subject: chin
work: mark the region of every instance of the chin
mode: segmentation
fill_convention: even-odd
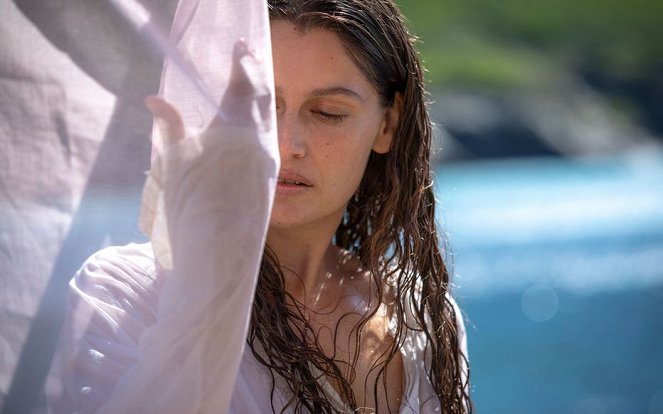
[[[271,215],[269,223],[269,227],[288,227],[295,226],[299,224],[304,224],[313,220],[317,216],[315,207],[312,209],[309,203],[303,202],[284,202],[281,200],[276,199],[272,207]]]
[[[340,222],[346,206],[341,206],[336,209],[323,209],[316,206],[297,204],[284,205],[277,202],[273,206],[269,224],[268,230],[286,230],[305,229],[309,231],[318,229],[325,230],[331,227],[336,228]]]
[[[288,212],[279,212],[274,209],[270,218],[269,225],[269,229],[285,229],[294,228],[301,224],[306,220],[304,220],[292,211]]]

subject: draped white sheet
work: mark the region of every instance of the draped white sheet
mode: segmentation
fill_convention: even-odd
[[[161,82],[164,96],[176,104],[189,131],[184,137],[173,136],[173,128],[164,128],[155,138],[152,169],[145,191],[142,225],[150,235],[159,262],[169,274],[160,297],[156,323],[147,329],[140,338],[138,361],[120,382],[100,413],[136,412],[147,413],[203,413],[226,412],[229,406],[246,336],[255,286],[278,173],[278,149],[276,143],[269,29],[265,3],[239,4],[202,1],[194,5],[183,1],[176,14],[170,39],[185,53],[178,67],[175,59],[169,60]],[[223,35],[218,38],[213,33],[217,28]],[[217,113],[215,100],[221,103]],[[200,87],[192,88],[191,80]],[[237,21],[249,21],[246,26]]]
[[[88,254],[109,243],[117,244],[141,237],[136,228],[139,195],[149,152],[149,115],[142,105],[142,99],[155,91],[162,52],[170,58],[162,73],[161,92],[181,113],[190,135],[175,148],[166,147],[156,133],[152,159],[159,160],[159,186],[153,187],[145,219],[155,229],[177,227],[178,239],[188,243],[163,247],[186,259],[176,261],[159,306],[160,322],[141,344],[141,352],[157,359],[144,358],[117,390],[124,407],[111,406],[107,412],[149,412],[135,407],[138,399],[150,401],[150,407],[168,407],[175,396],[162,390],[181,385],[191,387],[191,398],[222,413],[229,396],[217,393],[207,402],[189,378],[213,378],[221,370],[236,370],[239,362],[215,358],[199,372],[201,354],[190,352],[187,361],[178,360],[177,375],[153,376],[171,354],[168,339],[186,325],[188,332],[224,332],[224,319],[208,312],[209,306],[227,286],[215,284],[219,269],[237,277],[236,295],[223,306],[233,305],[234,325],[240,328],[226,346],[242,347],[278,167],[278,153],[271,102],[273,88],[268,19],[264,0],[182,0],[178,5],[169,41],[159,34],[160,22],[169,21],[168,2],[145,0],[108,0],[104,3],[69,0],[53,3],[28,0],[0,0],[0,10],[4,23],[0,27],[0,117],[0,307],[0,391],[11,398],[32,392],[42,384],[30,382],[30,372],[43,371],[52,350],[50,337],[33,320],[41,319],[46,326],[57,326],[65,283]],[[254,85],[255,99],[227,92],[234,52],[237,61],[236,75]],[[178,223],[158,203],[163,194],[188,203]],[[187,171],[196,166],[195,185],[177,186],[176,164]],[[206,350],[205,343],[220,340],[211,336],[191,334],[197,343],[183,348]],[[223,96],[224,112],[209,133],[202,133],[215,115]],[[210,187],[219,191],[220,204],[206,196]],[[141,378],[158,378],[147,385]],[[203,249],[221,253],[203,255]],[[156,398],[146,398],[145,392],[153,392]],[[205,262],[207,256],[218,262]]]

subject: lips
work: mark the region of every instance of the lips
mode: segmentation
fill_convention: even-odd
[[[293,172],[281,170],[279,174],[278,180],[278,184],[281,185],[290,186],[311,187],[312,183],[305,177],[299,174]]]
[[[278,181],[279,184],[292,185],[305,186],[309,186],[309,185],[299,181],[282,178],[279,178]]]

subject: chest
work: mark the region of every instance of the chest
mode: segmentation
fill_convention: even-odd
[[[403,358],[401,352],[394,348],[395,341],[389,330],[389,319],[385,312],[378,312],[361,324],[361,316],[338,309],[326,315],[319,315],[312,323],[313,327],[318,333],[318,339],[322,349],[326,355],[332,357],[350,386],[357,405],[363,413],[385,412],[398,413],[403,396],[404,382]],[[337,396],[342,395],[339,382],[329,381]]]

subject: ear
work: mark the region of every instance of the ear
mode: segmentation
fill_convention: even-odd
[[[398,91],[395,95],[393,103],[390,107],[386,108],[380,128],[374,142],[372,149],[376,152],[382,154],[389,152],[395,134],[397,129],[402,108],[402,96]]]

